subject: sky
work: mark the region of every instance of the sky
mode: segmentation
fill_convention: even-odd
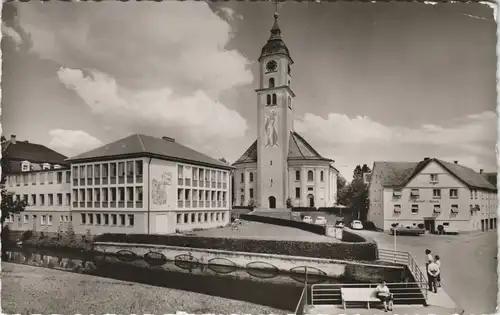
[[[18,139],[46,145],[70,157],[133,133],[173,137],[178,142],[216,158],[223,157],[234,163],[256,139],[258,68],[259,51],[269,38],[275,6],[272,2],[110,2],[101,3],[33,2],[4,4],[2,15],[2,130],[4,135],[16,134]],[[292,68],[292,89],[295,93],[294,110],[295,129],[323,156],[333,159],[337,168],[348,181],[356,164],[371,164],[375,161],[419,161],[426,157],[434,157],[463,164],[476,170],[497,171],[495,149],[497,134],[496,95],[496,26],[491,7],[479,4],[454,4],[331,2],[286,2],[279,5],[279,22],[284,40],[294,61]]]

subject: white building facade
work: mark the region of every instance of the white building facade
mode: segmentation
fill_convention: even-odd
[[[457,161],[451,163],[435,159],[426,159],[418,163],[396,162],[375,162],[369,185],[369,195],[370,201],[368,215],[368,220],[373,222],[379,229],[389,230],[392,224],[411,225],[423,223],[427,231],[435,231],[439,225],[453,230],[468,231],[496,229],[497,207],[497,190],[480,174],[469,168],[459,165]]]

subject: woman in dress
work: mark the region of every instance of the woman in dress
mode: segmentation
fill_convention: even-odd
[[[382,281],[376,288],[376,295],[383,303],[384,307],[384,311],[387,311],[388,309],[392,311],[392,294],[391,294],[389,289],[386,285],[385,281]]]

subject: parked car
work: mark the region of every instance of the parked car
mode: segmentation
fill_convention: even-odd
[[[323,216],[318,216],[315,221],[315,224],[318,225],[326,225],[327,223],[327,219]]]
[[[393,235],[396,233],[396,235],[418,235],[425,234],[425,229],[416,225],[399,225],[399,224],[395,226],[392,226],[390,230],[390,234]]]
[[[357,230],[361,230],[363,229],[363,225],[361,221],[357,220],[353,220],[351,224],[351,228]]]
[[[336,219],[335,226],[335,227],[342,228],[346,225],[345,224],[343,220],[341,219],[337,220]]]
[[[303,221],[303,222],[308,223],[313,223],[312,217],[310,216],[304,216]]]
[[[454,234],[458,235],[460,232],[461,231],[457,228],[453,228],[448,226],[445,226],[444,229],[444,234]]]

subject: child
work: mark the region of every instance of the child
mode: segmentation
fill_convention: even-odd
[[[434,263],[435,262],[438,266],[440,271],[441,269],[441,264],[439,255],[435,255]],[[439,273],[436,278],[437,286],[437,287],[441,287],[441,273]]]

